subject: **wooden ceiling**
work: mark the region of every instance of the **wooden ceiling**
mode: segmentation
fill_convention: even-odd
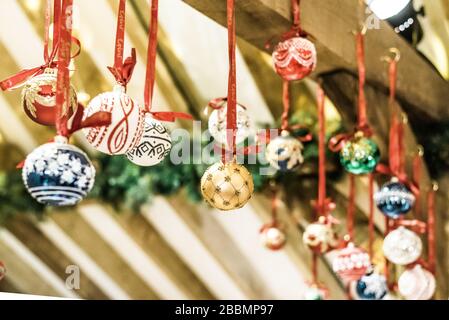
[[[43,222],[25,215],[7,222],[0,230],[0,259],[7,265],[8,275],[0,284],[0,291],[89,299],[301,299],[310,276],[310,253],[301,242],[301,231],[307,223],[310,207],[307,196],[314,197],[316,187],[308,185],[302,202],[295,202],[292,207],[282,206],[280,216],[286,225],[289,240],[285,250],[273,253],[263,248],[259,240],[258,229],[270,216],[268,198],[259,194],[244,208],[235,213],[221,213],[202,204],[190,204],[182,193],[168,198],[158,197],[138,214],[123,212],[119,214],[106,204],[87,200],[70,212],[51,211]],[[162,109],[188,112],[205,121],[202,110],[209,99],[226,94],[227,79],[227,50],[226,31],[222,26],[224,19],[224,0],[166,0],[160,2],[160,27],[155,104]],[[250,114],[257,123],[274,123],[281,113],[281,80],[272,72],[264,44],[271,35],[278,34],[288,28],[289,0],[248,0],[238,1],[237,32],[241,38],[237,54],[239,102],[248,106]],[[344,5],[337,8],[333,0],[303,0],[304,27],[319,40],[320,68],[316,74],[343,69],[349,73],[325,75],[325,87],[348,125],[353,116],[352,107],[341,103],[347,95],[353,95],[352,86],[335,85],[339,82],[353,84],[355,63],[350,31],[355,28],[354,15],[357,0],[343,1]],[[72,80],[85,102],[99,93],[110,89],[114,81],[106,67],[112,63],[117,0],[97,0],[93,1],[75,1],[75,32],[83,44],[82,54],[76,59]],[[370,100],[380,104],[385,102],[385,66],[376,60],[393,44],[401,47],[406,65],[413,76],[422,79],[423,86],[418,93],[413,90],[412,77],[405,72],[400,78],[399,95],[407,109],[430,118],[446,117],[447,85],[410,47],[384,24],[382,30],[367,37],[372,58],[368,60],[369,79],[374,85],[366,90]],[[36,0],[0,0],[0,78],[4,78],[22,69],[40,65],[42,61],[43,19],[42,14],[44,1]],[[54,135],[52,130],[35,124],[21,111],[19,90],[0,94],[0,132],[6,142],[17,145],[25,154]],[[138,64],[128,90],[131,96],[143,100],[147,25],[149,10],[147,0],[130,0],[127,12],[127,48],[135,47],[138,52]],[[438,23],[449,21],[434,6],[434,2],[447,7],[443,0],[425,2],[430,16],[427,34],[445,44],[449,43],[449,32]],[[320,265],[320,278],[330,289],[332,298],[345,299],[345,291],[324,260]],[[295,109],[314,104],[313,82],[295,85]],[[439,297],[448,295],[448,275],[449,253],[440,245],[439,278]],[[423,52],[428,51],[430,60],[434,61],[443,75],[447,76],[447,47],[440,48],[444,53],[423,44]],[[358,192],[360,242],[365,242],[367,202],[366,193]],[[329,187],[341,208],[339,213],[342,218],[346,201],[347,180],[345,176],[341,181]],[[66,268],[71,265],[79,266],[81,274],[79,291],[66,288]],[[385,146],[385,120],[381,121],[382,113],[372,111],[370,119],[378,123],[379,142]],[[442,222],[439,237],[447,243],[444,231],[446,209],[439,218]],[[346,19],[336,19],[332,29],[325,22],[344,12]],[[92,153],[83,138],[77,135],[74,140]],[[416,145],[413,132],[408,130],[408,144]],[[192,124],[182,121],[175,124],[189,129]],[[341,33],[341,38],[327,33],[329,29]],[[446,195],[440,195],[440,202],[447,203]],[[360,180],[360,189],[366,188],[366,181]],[[446,57],[446,70],[441,60],[441,56]]]

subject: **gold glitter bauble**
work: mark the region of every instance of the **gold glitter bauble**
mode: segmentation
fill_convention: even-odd
[[[201,182],[201,191],[204,198],[210,205],[220,210],[231,210],[243,207],[251,197],[254,191],[254,185],[252,177],[249,171],[243,166],[233,162],[224,164],[221,161],[208,168],[202,177]]]

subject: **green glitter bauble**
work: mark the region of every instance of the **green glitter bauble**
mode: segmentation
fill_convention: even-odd
[[[380,158],[380,153],[378,147],[374,141],[365,137],[356,135],[355,137],[346,143],[340,152],[340,162],[345,169],[347,171],[353,174],[364,174],[373,172]]]

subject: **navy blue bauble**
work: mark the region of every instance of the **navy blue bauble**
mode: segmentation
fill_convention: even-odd
[[[381,300],[387,295],[388,291],[387,283],[385,277],[377,273],[370,271],[355,283],[353,290],[353,295],[355,299],[360,300]]]
[[[23,181],[29,193],[40,203],[51,206],[69,206],[74,205],[84,198],[93,187],[95,176],[95,169],[85,153],[75,146],[60,142],[51,142],[43,145],[37,148],[31,153],[26,158],[22,172]]]
[[[403,184],[394,180],[383,185],[379,191],[374,194],[374,199],[379,210],[389,217],[395,219],[405,214],[411,210],[413,205],[415,201],[415,197],[407,187]]]

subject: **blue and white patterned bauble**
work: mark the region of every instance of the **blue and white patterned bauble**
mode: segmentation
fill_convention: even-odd
[[[159,164],[170,152],[172,146],[170,134],[161,122],[153,118],[149,115],[146,115],[144,129],[144,131],[137,146],[129,152],[126,155],[129,160],[135,164],[141,166],[153,166]]]
[[[395,180],[393,180],[387,183],[386,183],[375,193],[374,198],[376,204],[380,211],[390,218],[396,219],[410,211],[415,201],[415,197],[409,189],[403,184]]]
[[[271,140],[266,149],[266,158],[270,165],[279,170],[284,172],[286,171],[290,171],[298,167],[304,161],[302,153],[303,147],[302,143],[297,139],[290,135],[289,131],[283,130],[281,135]]]
[[[387,283],[385,277],[371,270],[360,279],[352,284],[351,291],[353,298],[357,300],[379,300],[384,299],[388,292],[388,288]]]
[[[95,175],[95,169],[88,157],[85,153],[78,148],[65,142],[57,137],[56,142],[47,143],[38,147],[31,153],[27,157],[23,166],[22,175],[24,183],[29,193],[40,203],[51,206],[69,206],[74,205],[84,198],[94,185]]]

